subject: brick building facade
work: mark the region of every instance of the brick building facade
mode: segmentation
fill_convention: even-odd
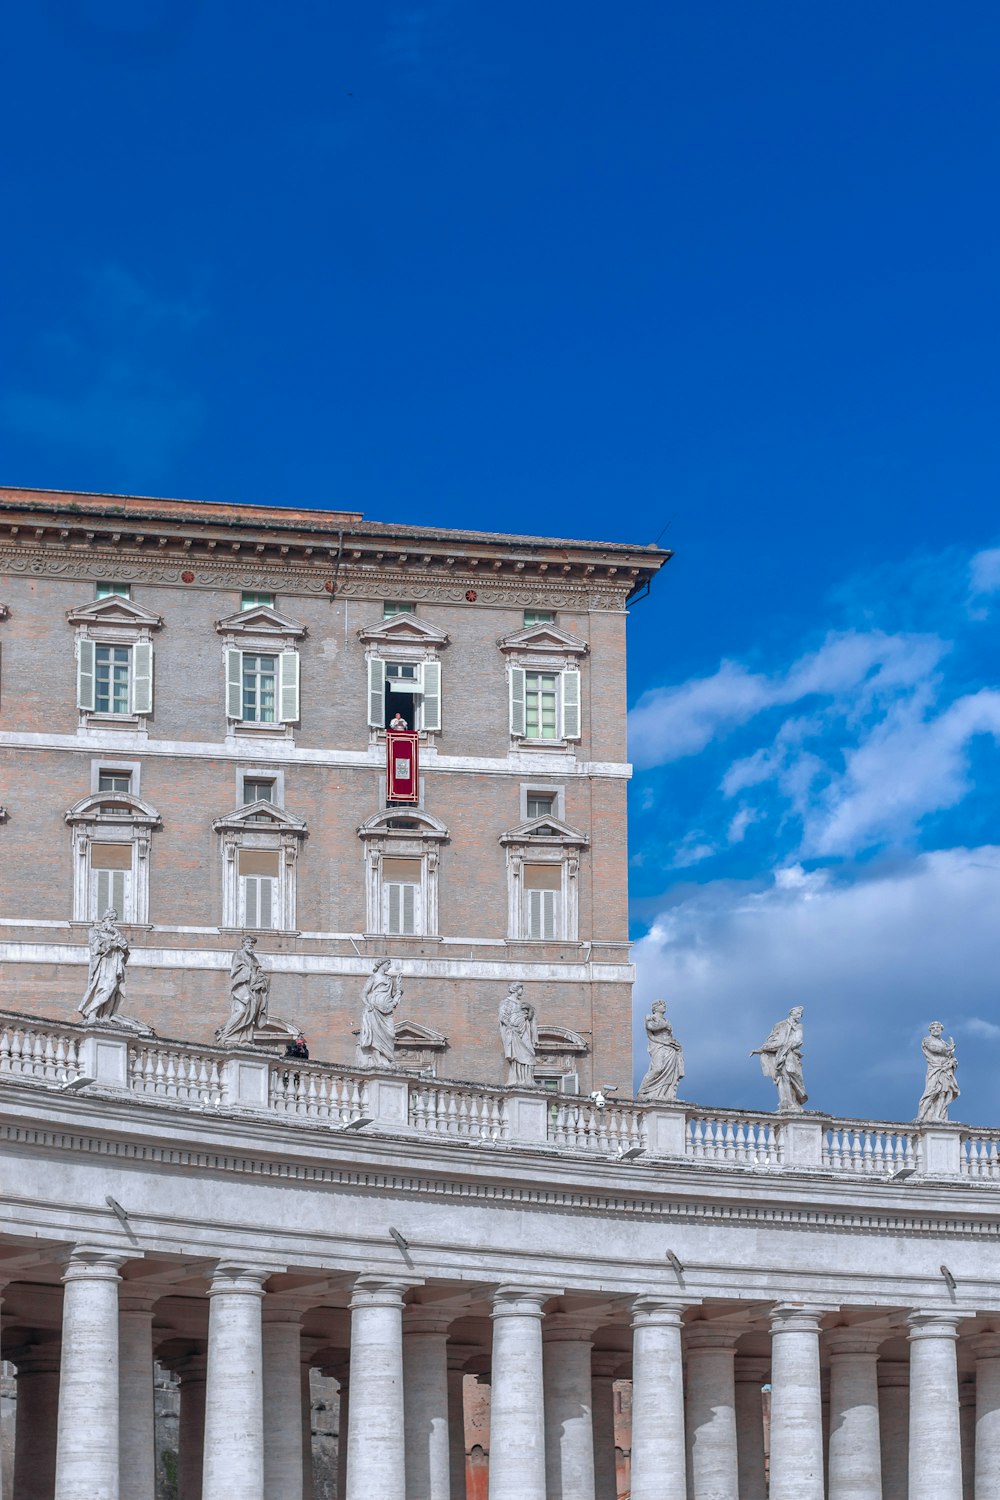
[[[165,1036],[208,1041],[228,1014],[228,958],[244,930],[255,930],[271,983],[271,1012],[303,1028],[314,1056],[340,1063],[353,1060],[362,986],[377,956],[390,955],[405,987],[397,1018],[401,1065],[489,1083],[500,1078],[497,1009],[509,982],[522,979],[540,1022],[539,1075],[552,1087],[630,1086],[630,979],[627,931],[625,624],[628,604],[670,555],[654,548],[373,524],[357,514],[0,489],[0,844],[3,864],[0,959],[5,1007],[70,1020],[84,986],[88,924],[109,903],[119,908],[132,950],[126,1009]],[[419,801],[414,807],[385,804],[386,726],[399,711],[419,736]]]

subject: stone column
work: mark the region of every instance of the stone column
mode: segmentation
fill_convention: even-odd
[[[615,1438],[614,1381],[623,1359],[620,1353],[595,1351],[591,1363],[591,1389],[595,1485],[595,1500],[617,1500],[616,1448]]]
[[[770,1366],[767,1360],[737,1355],[735,1361],[735,1398],[738,1468],[738,1494],[741,1500],[767,1500],[762,1387],[769,1380]]]
[[[335,1377],[338,1382],[338,1436],[337,1459],[337,1500],[345,1500],[347,1492],[347,1466],[349,1415],[349,1366],[335,1370]]]
[[[687,1326],[684,1342],[686,1361],[686,1438],[688,1490],[689,1500],[729,1500],[739,1492],[734,1362],[737,1333],[710,1322],[696,1322]]]
[[[545,1422],[546,1500],[595,1500],[595,1473],[591,1363],[593,1319],[581,1318],[569,1313],[557,1313],[546,1316],[543,1325],[543,1369]]]
[[[633,1385],[631,1479],[631,1500],[687,1500],[681,1325],[684,1303],[674,1298],[646,1295],[636,1298],[633,1307]]]
[[[152,1326],[154,1305],[165,1293],[163,1286],[151,1287],[124,1281],[119,1290],[119,1421],[120,1500],[154,1500],[156,1477]]]
[[[404,1397],[406,1500],[450,1500],[449,1406],[447,1332],[454,1315],[437,1313],[418,1305],[406,1309],[403,1316],[403,1391]]]
[[[909,1500],[962,1500],[961,1452],[956,1354],[957,1326],[961,1316],[952,1310],[937,1312],[913,1312],[908,1317],[910,1347]]]
[[[1000,1496],[1000,1333],[990,1332],[976,1337],[969,1342],[976,1359],[976,1411],[974,1489],[976,1500],[991,1496]]]
[[[302,1360],[300,1372],[301,1392],[302,1464],[302,1500],[315,1500],[315,1472],[313,1446],[311,1371],[311,1366],[307,1360]]]
[[[878,1350],[885,1337],[884,1333],[852,1328],[836,1328],[826,1334],[826,1345],[830,1356],[831,1376],[829,1458],[829,1500],[882,1500],[880,1427],[877,1372]]]
[[[204,1457],[204,1438],[206,1394],[207,1354],[195,1352],[176,1362],[174,1368],[180,1379],[180,1397],[178,1458],[179,1500],[201,1500]]]
[[[261,1309],[264,1282],[271,1273],[270,1269],[223,1261],[215,1269],[208,1294],[210,1298],[202,1500],[264,1500],[262,1336]]]
[[[118,1268],[127,1257],[109,1250],[78,1246],[70,1253],[63,1278],[64,1290],[55,1491],[58,1500],[119,1500],[119,1385]]]
[[[406,1500],[405,1471],[405,1437],[402,1360],[402,1296],[409,1283],[362,1275],[356,1279],[351,1304],[351,1397],[349,1415],[346,1490],[347,1500]]]
[[[826,1310],[791,1304],[781,1304],[772,1309],[770,1500],[823,1500],[824,1480],[821,1388],[819,1354],[819,1323]]]
[[[264,1299],[262,1313],[263,1485],[264,1500],[303,1500],[302,1376],[301,1371],[301,1307],[269,1295]]]
[[[961,1449],[962,1483],[963,1500],[974,1500],[975,1465],[976,1403],[975,1374],[971,1373],[959,1382],[960,1445]]]
[[[53,1500],[54,1493],[60,1357],[59,1341],[4,1352],[16,1365],[16,1406],[13,1493],[17,1500]]]
[[[489,1500],[546,1500],[543,1362],[541,1336],[542,1304],[554,1294],[531,1288],[502,1286],[495,1291],[492,1311],[493,1329],[489,1485]]]
[[[908,1490],[909,1364],[903,1361],[886,1361],[880,1358],[877,1368],[881,1451],[882,1500],[907,1500]]]
[[[467,1494],[466,1470],[467,1466],[466,1447],[464,1387],[466,1377],[465,1366],[468,1360],[479,1352],[474,1346],[449,1343],[447,1353],[450,1500],[466,1500]]]

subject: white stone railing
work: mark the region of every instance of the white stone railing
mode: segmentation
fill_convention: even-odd
[[[128,1074],[130,1091],[143,1096],[190,1102],[199,1105],[220,1106],[226,1097],[226,1087],[218,1057],[205,1050],[183,1049],[153,1042],[130,1045],[128,1053]]]
[[[501,1141],[509,1138],[509,1121],[501,1089],[491,1090],[471,1084],[454,1084],[442,1081],[413,1080],[409,1087],[409,1123],[416,1131],[438,1137],[468,1140]]]
[[[344,1125],[364,1117],[368,1112],[368,1081],[363,1075],[329,1067],[312,1065],[289,1059],[270,1064],[269,1085],[269,1107],[281,1116],[324,1121],[333,1125]]]
[[[34,1079],[57,1084],[61,1084],[80,1076],[79,1049],[80,1035],[63,1035],[43,1023],[36,1027],[29,1023],[0,1025],[0,1078]]]
[[[615,1102],[600,1108],[592,1101],[570,1096],[558,1096],[550,1105],[548,1134],[550,1142],[556,1146],[589,1153],[617,1156],[626,1150],[636,1148],[646,1149],[644,1126],[644,1106]]]
[[[847,1121],[833,1121],[823,1134],[822,1165],[835,1171],[867,1175],[890,1175],[903,1170],[916,1170],[918,1165],[919,1132],[910,1127]]]
[[[1000,1181],[1000,1134],[993,1132],[963,1132],[960,1138],[960,1170],[963,1174],[973,1178]]]
[[[249,1112],[291,1123],[313,1123],[340,1130],[362,1120],[384,1130],[437,1141],[534,1145],[612,1162],[620,1157],[666,1159],[701,1167],[824,1172],[843,1178],[904,1181],[912,1176],[961,1178],[1000,1186],[1000,1131],[976,1130],[954,1124],[906,1124],[840,1119],[812,1112],[787,1115],[608,1098],[602,1107],[596,1099],[393,1073],[367,1073],[354,1068],[135,1036],[119,1030],[99,1030],[71,1023],[59,1025],[23,1015],[0,1013],[0,1083],[24,1083],[54,1090],[76,1085],[193,1109]]]
[[[688,1108],[686,1112],[685,1133],[685,1154],[694,1161],[762,1167],[773,1167],[782,1165],[783,1151],[780,1120],[772,1117],[735,1111],[700,1111]]]

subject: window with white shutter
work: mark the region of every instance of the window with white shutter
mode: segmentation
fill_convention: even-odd
[[[153,710],[153,645],[147,641],[138,641],[132,648],[132,712],[137,715],[151,715]]]
[[[575,669],[566,669],[561,674],[562,737],[567,740],[579,740],[581,733],[581,673]]]
[[[523,668],[512,666],[510,670],[510,733],[516,737],[524,737],[526,733],[526,673]]]
[[[300,657],[297,651],[284,651],[279,658],[279,718],[282,723],[297,723],[300,716],[299,703]]]
[[[110,908],[114,908],[121,920],[127,922],[135,921],[133,890],[134,847],[132,843],[95,843],[89,847],[89,887],[88,916],[91,921],[96,921]]]
[[[280,853],[276,850],[240,849],[238,853],[239,866],[238,921],[241,927],[251,929],[274,929],[277,925],[279,864]]]
[[[546,864],[525,864],[523,872],[524,900],[524,915],[522,936],[535,940],[555,940],[561,937],[561,910],[562,864],[550,863]]]
[[[384,933],[398,935],[415,935],[421,932],[421,903],[422,861],[418,858],[405,858],[385,857],[382,861],[382,912]]]

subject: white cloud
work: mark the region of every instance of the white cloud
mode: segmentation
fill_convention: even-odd
[[[1000,1125],[995,1053],[970,1041],[1000,1033],[1000,846],[928,853],[846,884],[794,865],[781,869],[765,888],[731,881],[712,882],[664,910],[634,951],[638,966],[636,1063],[641,1074],[644,1051],[640,1014],[662,993],[687,1057],[686,1098],[718,1105],[773,1108],[774,1092],[748,1054],[794,1003],[806,1006],[806,1077],[811,1106],[840,1115],[904,1120],[913,1117],[924,1079],[918,1039],[932,1019],[941,1017],[950,1033],[971,1039],[959,1052],[959,1081],[964,1093],[955,1118]]]
[[[983,549],[971,558],[969,573],[971,592],[975,595],[992,593],[1000,591],[1000,548]]]
[[[665,765],[705,749],[713,739],[745,724],[767,709],[790,705],[812,696],[836,699],[849,695],[851,713],[887,698],[905,688],[913,688],[932,673],[949,648],[938,636],[913,634],[893,635],[876,630],[831,632],[818,650],[801,655],[787,670],[770,674],[752,673],[735,661],[723,661],[713,675],[690,680],[676,687],[658,688],[643,695],[629,717],[630,753],[637,766]]]

